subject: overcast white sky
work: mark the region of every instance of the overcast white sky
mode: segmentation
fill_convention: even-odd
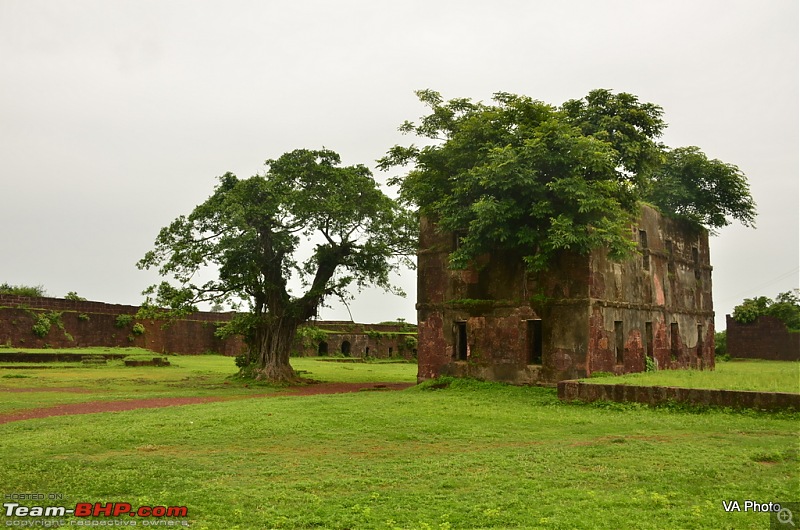
[[[711,157],[738,165],[748,176],[759,211],[757,231],[732,225],[711,241],[717,329],[724,329],[724,315],[745,297],[776,294],[798,286],[798,0],[685,0],[392,1],[87,1],[0,0],[0,283],[43,285],[52,297],[73,291],[94,301],[140,304],[142,288],[159,280],[154,272],[140,272],[134,265],[151,247],[159,229],[209,196],[218,176],[229,170],[244,178],[260,171],[264,160],[296,148],[327,147],[341,153],[344,163],[370,165],[393,145],[412,141],[396,132],[400,123],[425,113],[412,91],[431,87],[446,96],[488,100],[497,90],[523,94],[554,104],[581,97],[596,87],[629,92],[663,107],[669,127],[662,141],[671,146],[698,145]],[[410,293],[406,299],[369,291],[351,304],[352,318],[365,323],[401,317],[415,322],[415,273],[407,272],[398,281]],[[350,319],[345,308],[334,304],[321,318]]]

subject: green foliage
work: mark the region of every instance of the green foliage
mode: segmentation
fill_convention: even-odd
[[[85,313],[81,313],[77,315],[78,320],[82,322],[88,322],[90,319],[89,315]]]
[[[646,355],[645,358],[645,371],[648,372],[653,372],[657,370],[657,364],[655,359],[651,357]]]
[[[316,314],[320,304],[329,296],[346,296],[349,288],[360,288],[371,284],[397,292],[390,283],[390,273],[403,265],[412,266],[410,257],[415,251],[416,224],[413,215],[383,193],[367,168],[363,165],[341,166],[339,155],[329,150],[294,150],[266,163],[266,173],[241,180],[230,172],[222,176],[212,196],[186,216],[181,216],[159,232],[154,248],[137,264],[141,268],[157,268],[162,276],[174,278],[178,286],[165,282],[146,290],[147,303],[176,312],[194,311],[197,303],[249,303],[253,318],[238,320],[225,328],[225,332],[240,332],[251,347],[263,344],[256,336],[277,333],[282,329],[293,329]],[[194,283],[195,272],[213,266],[218,272],[218,277],[201,285]],[[315,245],[310,257],[302,261],[297,251],[304,240]],[[297,296],[287,286],[293,278],[300,280],[306,292]]]
[[[727,334],[725,330],[719,332],[715,332],[715,358],[718,360],[727,355]]]
[[[4,294],[21,296],[32,297],[46,297],[46,291],[42,285],[36,286],[12,285],[3,282],[0,286],[0,294]]]
[[[782,321],[790,331],[800,331],[800,290],[797,289],[778,294],[775,300],[762,296],[750,299],[746,299],[739,305],[734,308],[732,318],[738,322],[744,324],[752,322],[761,316],[772,316]]]
[[[296,332],[296,337],[301,343],[304,348],[309,348],[327,340],[327,333],[323,330],[314,326],[300,326]]]
[[[63,322],[61,318],[62,313],[53,311],[49,312],[45,312],[33,315],[35,319],[32,328],[32,332],[38,337],[42,338],[48,335],[51,329],[52,325],[56,325],[59,329],[63,330],[64,328]],[[72,340],[71,336],[67,335],[68,340]]]
[[[570,100],[558,108],[527,97],[500,92],[494,95],[494,104],[477,103],[464,98],[445,101],[438,92],[423,89],[416,94],[431,112],[417,123],[405,122],[399,130],[425,138],[429,146],[394,146],[378,163],[382,169],[413,164],[408,174],[390,180],[401,185],[401,198],[435,221],[440,229],[458,234],[457,248],[450,256],[451,267],[459,269],[470,267],[477,256],[500,249],[520,255],[531,270],[545,270],[558,250],[571,250],[582,254],[603,246],[613,260],[629,256],[636,246],[630,235],[630,224],[638,212],[638,201],[654,200],[667,212],[713,227],[727,224],[726,214],[751,225],[755,212],[743,175],[716,161],[693,164],[691,172],[680,164],[690,155],[703,155],[694,148],[670,151],[657,141],[665,127],[660,106],[640,102],[633,94],[614,94],[607,90],[595,90],[581,100]],[[660,189],[669,185],[670,189],[695,185],[684,197]],[[739,183],[727,193],[711,193],[717,185]]]
[[[38,316],[33,325],[32,330],[35,335],[42,338],[48,335],[50,331],[52,325],[50,319],[45,315],[43,314]]]
[[[750,193],[746,177],[736,166],[716,160],[710,160],[696,147],[686,147],[667,151],[665,162],[656,172],[647,199],[663,211],[689,220],[697,225],[702,225],[713,230],[729,225],[731,218],[739,221],[746,226],[754,226],[756,214],[756,206]]]
[[[146,332],[144,325],[140,323],[135,323],[132,327],[132,331],[133,335],[138,336],[142,335]]]
[[[399,326],[400,330],[406,332],[413,331],[417,331],[417,325],[406,322],[404,318],[399,318],[394,321],[385,321],[377,323],[380,325],[390,325]]]
[[[70,291],[63,297],[68,300],[79,301],[86,301],[86,298],[78,296],[76,292],[74,291]]]
[[[123,328],[128,327],[132,323],[134,319],[134,315],[121,314],[116,317],[115,322],[115,327],[119,328]]]

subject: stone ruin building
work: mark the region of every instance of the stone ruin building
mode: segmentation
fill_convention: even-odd
[[[625,262],[612,262],[601,249],[584,256],[563,251],[548,272],[529,273],[521,259],[499,251],[480,259],[474,270],[449,270],[448,257],[458,241],[454,234],[440,232],[429,219],[422,219],[418,260],[418,377],[420,381],[445,375],[464,376],[521,384],[552,383],[566,379],[585,377],[597,372],[622,373],[645,371],[648,362],[657,369],[686,368],[714,369],[714,326],[708,232],[665,217],[653,208],[644,205],[639,219],[631,228],[631,235],[638,243],[639,252]]]

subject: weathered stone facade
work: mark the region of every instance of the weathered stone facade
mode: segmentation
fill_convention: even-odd
[[[522,384],[557,381],[587,376],[594,372],[626,373],[646,370],[646,356],[660,369],[686,367],[714,369],[714,330],[708,233],[664,217],[646,205],[637,223],[631,227],[631,235],[639,244],[639,254],[623,263],[611,262],[601,250],[585,256],[564,252],[546,273],[528,273],[520,257],[498,252],[482,257],[472,270],[458,271],[448,269],[448,256],[457,242],[453,234],[440,232],[430,220],[422,219],[418,261],[419,381],[444,375],[468,376]]]

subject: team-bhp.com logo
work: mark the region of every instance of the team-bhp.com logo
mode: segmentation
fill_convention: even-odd
[[[66,516],[83,517],[119,517],[127,515],[131,517],[157,517],[186,517],[189,509],[185,506],[143,506],[135,508],[129,503],[77,503],[74,508],[68,508],[64,506],[23,506],[15,502],[7,502],[3,504],[6,517],[62,517]]]

